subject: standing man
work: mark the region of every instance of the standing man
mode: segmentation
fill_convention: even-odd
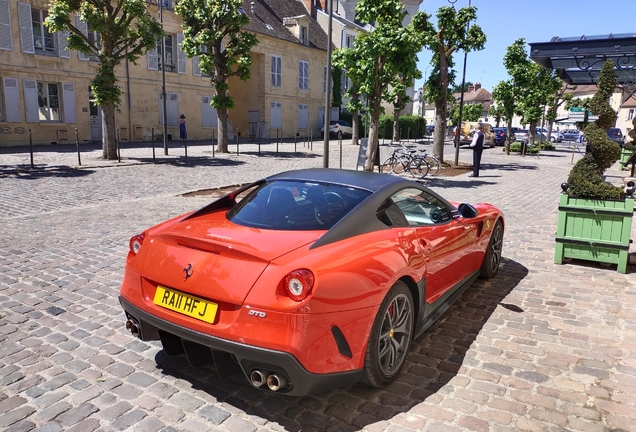
[[[479,177],[480,163],[483,150],[483,145],[485,137],[484,133],[481,131],[482,127],[482,123],[478,123],[475,127],[475,129],[470,147],[473,149],[473,173],[468,176],[471,177]]]

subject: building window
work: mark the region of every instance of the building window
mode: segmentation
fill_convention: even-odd
[[[301,26],[300,29],[300,39],[302,44],[307,46],[308,44],[308,31],[307,27],[303,26]]]
[[[628,113],[627,120],[633,120],[636,109],[629,109]]]
[[[309,63],[306,61],[299,61],[299,89],[302,90],[308,90],[308,84],[309,74],[308,69]]]
[[[350,35],[346,35],[345,38],[345,47],[348,48],[353,48],[355,37],[355,36]]]
[[[101,42],[100,33],[91,28],[90,24],[88,27],[87,39],[88,37],[89,42],[93,45],[99,50],[101,49]],[[98,61],[98,59],[96,55],[91,55],[90,57],[90,61]]]
[[[34,48],[36,53],[56,54],[55,37],[55,33],[50,33],[44,23],[45,20],[48,15],[48,12],[44,10],[32,8],[31,10]]]
[[[176,72],[176,62],[175,64],[176,57],[174,39],[174,35],[169,34],[164,37],[164,41],[165,53],[164,57],[165,61],[165,71],[170,72]],[[158,39],[156,47],[156,51],[159,56],[159,70],[161,70],[161,39]]]
[[[343,95],[345,94],[347,90],[351,87],[351,82],[347,76],[346,75],[343,75],[343,86],[342,84]]]
[[[282,87],[282,58],[278,56],[271,56],[271,87]]]
[[[59,85],[56,83],[51,83],[37,82],[37,90],[39,114],[39,121],[60,121],[60,102]]]

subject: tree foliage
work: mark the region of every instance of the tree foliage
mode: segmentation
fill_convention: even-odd
[[[494,104],[494,110],[491,106],[491,111],[497,111],[492,113],[495,115],[499,115],[506,123],[507,131],[507,135],[505,143],[505,148],[506,154],[510,154],[510,145],[513,141],[512,122],[514,117],[517,112],[517,106],[515,96],[518,91],[513,80],[509,80],[507,81],[500,81],[494,88],[492,93]]]
[[[594,199],[617,199],[625,197],[623,189],[604,182],[602,174],[620,158],[621,148],[607,136],[607,130],[615,125],[616,113],[610,106],[609,101],[616,87],[616,76],[612,60],[607,60],[601,70],[598,82],[598,89],[589,104],[593,114],[599,117],[597,121],[588,124],[585,129],[585,135],[591,151],[587,152],[585,156],[577,162],[570,172],[568,179],[568,192],[570,196]]]
[[[184,40],[181,48],[189,58],[197,56],[200,61],[199,66],[202,72],[211,75],[211,84],[215,92],[210,105],[218,111],[218,139],[217,152],[228,152],[227,141],[227,126],[228,110],[234,108],[234,101],[229,92],[228,78],[235,76],[242,80],[250,79],[252,61],[251,50],[258,42],[255,35],[242,28],[250,22],[250,18],[239,10],[242,6],[242,0],[181,0],[175,7],[175,12],[183,18],[182,27],[184,31]]]
[[[530,60],[526,51],[526,39],[520,38],[507,48],[504,58],[504,66],[511,77],[511,83],[513,91],[515,104],[515,114],[520,115],[522,124],[529,123],[529,130],[534,131],[543,118],[546,107],[553,98],[555,93],[562,87],[563,83],[555,70],[549,70]],[[534,134],[529,134],[530,145],[534,144]]]
[[[351,80],[355,83],[354,87],[358,94],[365,96],[370,117],[369,142],[365,159],[365,170],[372,171],[379,144],[379,119],[382,112],[381,102],[389,85],[400,72],[402,63],[405,59],[414,58],[421,48],[420,32],[427,25],[425,13],[418,13],[412,17],[411,22],[406,28],[401,25],[406,13],[404,7],[398,0],[360,0],[356,6],[357,17],[360,21],[374,24],[373,30],[359,35],[356,39],[353,48],[336,50],[333,54],[332,61],[334,66],[345,70]],[[362,102],[357,99],[350,108],[359,109]],[[349,89],[347,95],[351,96],[352,89]]]
[[[96,58],[98,62],[98,70],[91,82],[91,89],[95,103],[102,107],[103,155],[105,159],[117,159],[115,132],[115,113],[121,101],[121,90],[117,84],[118,80],[115,74],[115,69],[124,59],[134,63],[139,57],[155,47],[156,41],[163,33],[160,24],[148,12],[146,3],[142,0],[114,0],[110,1],[96,0],[50,0],[48,14],[45,24],[52,31],[69,31],[68,48]],[[86,30],[76,27],[75,16],[88,26],[89,31],[99,33],[99,42],[89,39]]]
[[[481,116],[483,112],[483,104],[464,104],[462,111],[462,121],[477,122]],[[453,125],[458,125],[459,119],[459,104],[452,105],[450,116]]]
[[[460,50],[466,52],[471,52],[483,49],[486,41],[486,36],[479,25],[473,23],[476,19],[477,7],[464,7],[456,11],[454,7],[445,7],[438,8],[437,15],[437,29],[427,21],[431,16],[424,14],[427,25],[423,27],[421,33],[422,43],[434,53],[431,62],[433,69],[425,84],[426,92],[423,98],[435,103],[436,115],[433,148],[433,152],[438,158],[443,160],[444,146],[444,138],[447,121],[447,108],[449,96],[449,86],[454,82],[453,59],[453,54]]]

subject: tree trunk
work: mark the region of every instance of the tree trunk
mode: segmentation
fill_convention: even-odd
[[[510,143],[511,145],[513,135],[512,130],[512,118],[510,118],[507,123],[507,130],[505,144],[505,149],[506,155],[510,155]]]
[[[360,129],[360,125],[359,123],[360,119],[359,112],[355,109],[352,113],[352,133],[351,144],[354,145],[359,145],[359,139],[360,135],[359,133]]]
[[[372,106],[369,107],[370,111],[370,119],[368,143],[365,159],[365,171],[373,171],[377,153],[379,150],[379,121],[381,109],[381,99],[376,97],[376,100],[372,101]]]
[[[102,129],[103,139],[102,143],[103,147],[103,158],[107,160],[114,160],[118,159],[116,138],[115,117],[115,101],[108,101],[101,105],[102,113]]]
[[[399,143],[400,141],[399,119],[399,110],[394,109],[394,111],[393,118],[394,116],[393,125],[393,142]]]
[[[220,153],[229,153],[228,148],[227,129],[228,109],[217,108],[218,120],[218,131],[217,144],[216,151]]]
[[[436,111],[433,146],[433,155],[437,158],[442,162],[444,157],[444,144],[446,132],[446,116],[445,97],[444,100],[439,100],[435,101]]]

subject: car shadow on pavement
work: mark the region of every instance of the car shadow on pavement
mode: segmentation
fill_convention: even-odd
[[[167,375],[190,382],[193,389],[203,391],[213,399],[243,411],[249,416],[254,416],[282,426],[287,431],[357,431],[377,422],[388,421],[422,403],[431,405],[422,409],[435,409],[443,394],[466,387],[472,373],[496,372],[503,366],[477,360],[479,352],[488,352],[489,347],[482,348],[474,343],[493,314],[497,322],[506,321],[506,316],[518,315],[524,312],[519,306],[503,301],[528,274],[528,269],[518,262],[503,257],[498,276],[489,280],[477,279],[435,324],[412,343],[405,366],[395,382],[383,389],[372,388],[359,384],[347,389],[338,389],[319,394],[301,397],[293,397],[253,388],[241,374],[226,378],[218,377],[213,367],[192,368],[184,356],[168,357],[162,349],[155,356],[157,368]],[[215,408],[214,419],[206,417],[210,412],[200,414],[216,424],[222,423],[231,414]],[[498,324],[490,322],[490,328]]]

